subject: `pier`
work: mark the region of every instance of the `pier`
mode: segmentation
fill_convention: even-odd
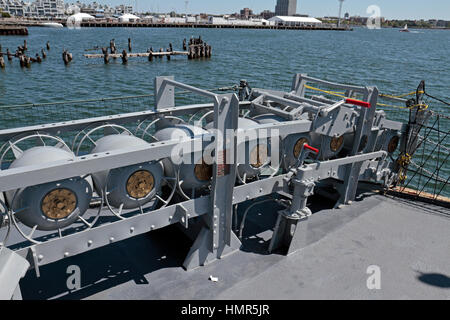
[[[162,56],[181,55],[186,55],[186,56],[190,53],[186,51],[178,51],[166,52],[162,51],[164,52],[157,52],[137,53],[127,53],[127,56],[132,58],[133,57],[146,57],[153,56],[158,57]],[[84,57],[89,58],[104,58],[104,54],[84,54]],[[119,54],[109,54],[109,57],[114,58],[122,58],[123,54],[121,53]]]
[[[91,21],[87,22],[82,22],[80,27],[103,28],[121,27],[140,28],[214,28],[219,29],[223,28],[230,29],[260,29],[283,30],[311,30],[334,31],[353,31],[353,28],[330,26],[286,26],[278,25],[280,26],[266,25],[242,25],[220,24],[205,24],[183,23],[158,23],[136,22],[132,23],[122,22],[110,22]]]
[[[161,58],[165,57],[170,61],[171,56],[184,55],[190,60],[192,59],[209,58],[212,56],[212,47],[205,42],[200,38],[191,38],[188,46],[185,38],[183,41],[183,51],[179,51],[173,50],[173,47],[171,43],[167,49],[160,48],[159,51],[154,51],[152,47],[144,53],[131,53],[131,38],[128,39],[128,48],[130,52],[128,52],[124,49],[121,53],[117,53],[117,49],[114,42],[114,39],[110,41],[109,53],[107,47],[101,48],[102,53],[100,54],[84,54],[83,56],[88,59],[99,58],[104,59],[105,64],[109,63],[110,58],[116,59],[121,58],[124,64],[127,63],[129,58],[142,57],[148,57],[148,61],[153,61],[153,58]],[[94,50],[100,48],[96,47]],[[92,50],[91,48],[86,50]]]
[[[20,26],[12,26],[0,25],[0,35],[8,35],[27,36],[28,34],[28,30],[26,27]]]

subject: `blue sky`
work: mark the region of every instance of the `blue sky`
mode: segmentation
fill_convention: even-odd
[[[366,12],[367,8],[371,5],[378,5],[381,10],[381,16],[388,18],[392,18],[405,19],[409,18],[416,19],[420,18],[429,19],[434,18],[450,20],[450,0],[345,0],[343,12],[348,12],[352,15],[369,16]],[[198,13],[202,12],[211,13],[227,13],[238,12],[241,8],[248,7],[258,13],[265,9],[274,10],[276,0],[189,0],[188,9],[188,13]],[[185,0],[97,0],[98,3],[114,5],[121,4],[130,4],[138,7],[139,11],[148,10],[152,11],[167,12],[174,10],[177,12],[185,12]],[[319,17],[332,15],[336,16],[338,11],[338,0],[298,0],[298,5],[297,12]],[[92,2],[88,0],[81,0],[84,2]],[[72,0],[66,0],[66,2],[72,2]]]

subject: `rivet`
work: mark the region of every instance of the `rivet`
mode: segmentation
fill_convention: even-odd
[[[43,255],[39,255],[38,258],[39,261],[43,260],[44,256]]]
[[[93,244],[93,241],[92,240],[88,240],[88,244],[89,246]]]
[[[130,230],[131,233],[135,232],[134,231],[134,227],[131,227]]]
[[[155,228],[155,226],[153,225],[151,225],[151,230],[154,230]]]
[[[115,240],[114,237],[110,237],[109,241],[110,239],[110,242],[113,242]]]
[[[66,257],[70,256],[69,255],[69,252],[65,252],[64,255]]]

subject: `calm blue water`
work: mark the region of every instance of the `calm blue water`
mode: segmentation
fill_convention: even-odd
[[[380,91],[396,93],[412,91],[422,79],[426,79],[429,92],[449,100],[450,94],[450,31],[428,30],[408,34],[388,29],[370,31],[366,29],[359,28],[352,32],[269,30],[192,29],[98,28],[76,30],[40,28],[30,28],[30,35],[26,37],[0,37],[0,45],[14,51],[27,38],[30,55],[40,51],[47,41],[51,42],[52,49],[46,62],[41,65],[34,64],[30,70],[20,68],[17,59],[0,72],[0,104],[37,103],[65,99],[94,98],[106,96],[144,94],[152,92],[154,77],[160,75],[175,75],[176,79],[206,88],[211,88],[238,83],[241,78],[246,78],[254,87],[288,88],[295,73],[302,72],[314,76],[338,81],[379,86]],[[123,66],[118,58],[116,63],[105,66],[100,58],[93,60],[82,57],[84,50],[98,45],[107,46],[110,39],[115,38],[118,48],[126,47],[128,37],[133,38],[133,52],[145,52],[148,47],[167,48],[170,41],[179,50],[183,39],[199,35],[213,46],[213,58],[203,61],[189,61],[183,57],[149,63],[143,58],[131,59],[128,65]],[[60,57],[64,47],[73,53],[74,60],[67,68]]]
[[[397,94],[413,91],[422,79],[426,80],[428,92],[445,100],[450,101],[450,30],[425,30],[415,33],[401,33],[395,29],[370,30],[359,28],[352,32],[272,30],[193,29],[99,28],[75,30],[40,28],[31,28],[29,37],[0,36],[0,42],[5,52],[8,47],[12,52],[27,39],[30,56],[34,55],[50,41],[52,48],[46,61],[40,65],[34,63],[30,69],[21,69],[17,59],[7,65],[5,70],[0,70],[0,105],[58,101],[153,93],[153,77],[161,75],[174,75],[177,80],[207,89],[238,84],[240,79],[247,79],[251,86],[278,89],[289,89],[293,75],[300,72],[313,76],[339,82],[377,86],[381,92]],[[83,57],[84,49],[100,46],[108,46],[110,39],[114,38],[119,49],[125,48],[129,37],[133,39],[133,52],[144,52],[152,45],[154,49],[165,48],[171,43],[180,51],[183,38],[199,35],[213,47],[213,57],[207,60],[189,61],[184,57],[175,57],[170,61],[163,59],[148,63],[145,58],[132,58],[128,65],[122,65],[120,60],[104,66],[102,59],[87,59]],[[74,59],[70,66],[64,66],[61,55],[64,47],[73,53]],[[449,114],[442,104],[432,104],[430,108],[439,112]],[[0,124],[11,121],[7,114],[1,113]],[[89,115],[89,110],[80,108],[75,111],[80,115]]]

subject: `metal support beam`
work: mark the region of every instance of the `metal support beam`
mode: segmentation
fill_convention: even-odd
[[[239,102],[238,97],[234,94],[228,94],[217,96],[217,103],[214,110],[214,128],[216,129],[215,142],[215,161],[213,167],[213,178],[211,196],[211,212],[204,217],[206,225],[202,229],[186,258],[183,266],[188,270],[204,265],[231,253],[239,249],[241,244],[232,231],[233,203],[233,191],[236,179],[237,162],[236,158],[237,148],[237,134],[239,111]],[[232,136],[226,136],[228,132],[233,132]]]
[[[364,100],[370,102],[370,108],[360,108],[360,114],[354,138],[353,148],[350,154],[352,156],[363,153],[369,149],[374,147],[375,143],[376,135],[372,135],[372,126],[374,119],[379,93],[377,87],[371,87],[366,89]],[[349,202],[354,200],[356,194],[359,174],[361,170],[362,162],[357,162],[347,165],[343,189],[341,193],[340,204],[348,204]]]

